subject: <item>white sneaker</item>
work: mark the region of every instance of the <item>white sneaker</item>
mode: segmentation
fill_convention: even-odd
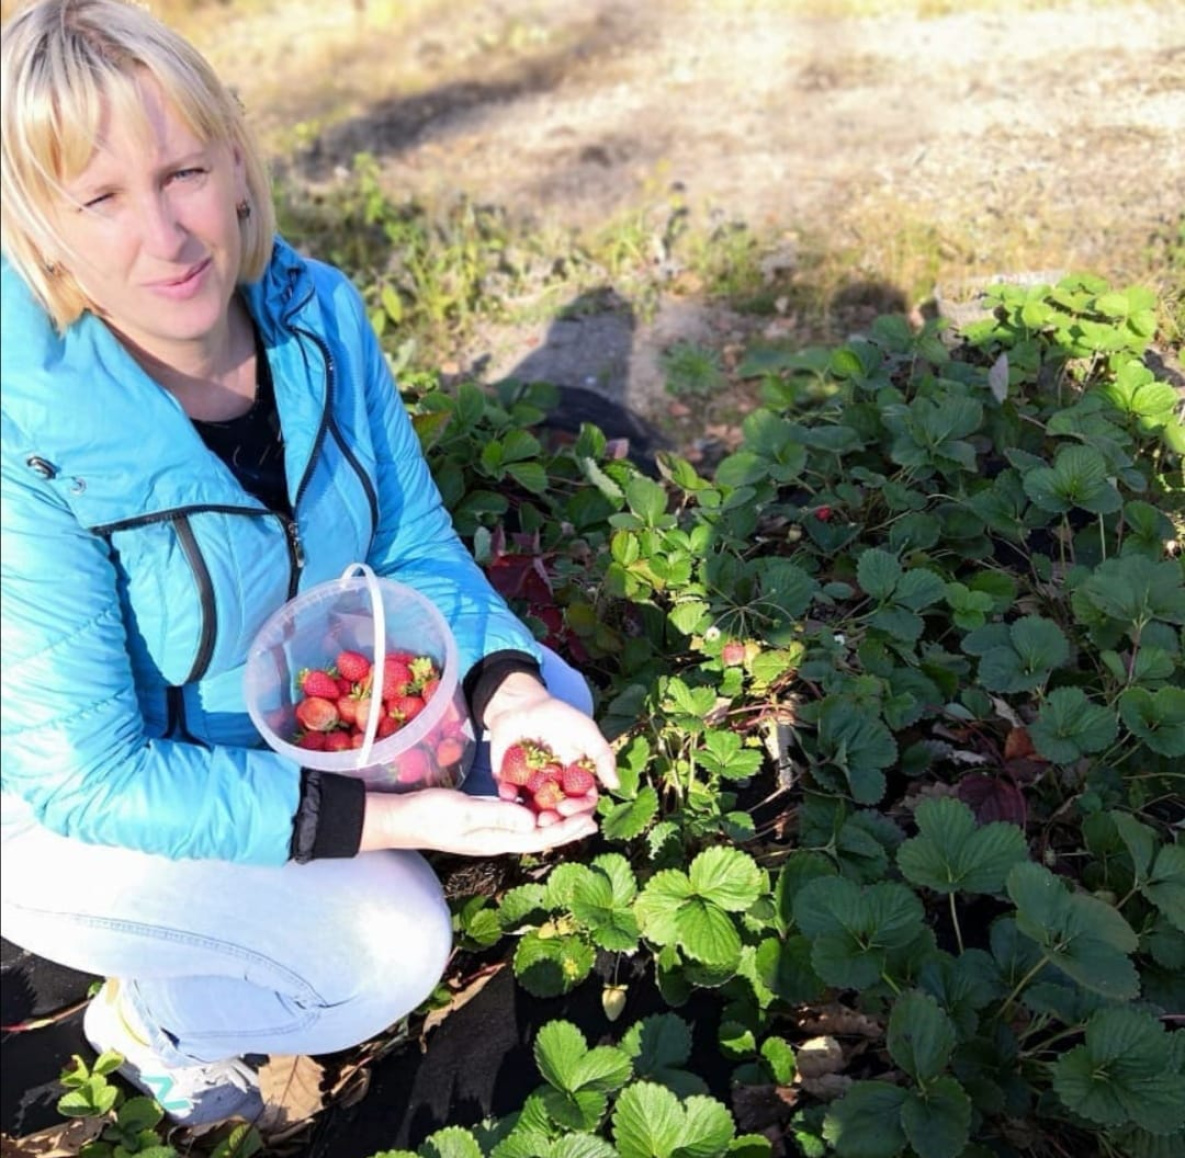
[[[113,1049],[125,1058],[118,1072],[157,1102],[173,1121],[188,1126],[204,1126],[230,1118],[253,1120],[263,1111],[257,1073],[241,1059],[233,1058],[218,1062],[179,1067],[165,1065],[149,1046],[135,1036],[123,1009],[116,981],[107,980],[91,1001],[84,1015],[83,1028],[86,1039],[99,1054]]]

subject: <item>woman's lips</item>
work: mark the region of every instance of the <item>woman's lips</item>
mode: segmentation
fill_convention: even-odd
[[[155,294],[175,300],[184,300],[196,294],[203,284],[207,272],[211,267],[212,259],[208,258],[192,268],[180,279],[150,283],[148,288]]]

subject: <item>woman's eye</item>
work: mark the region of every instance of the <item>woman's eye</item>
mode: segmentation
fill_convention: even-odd
[[[205,170],[197,166],[192,168],[187,168],[176,171],[173,175],[173,179],[183,181],[192,180],[204,174]]]
[[[103,193],[89,200],[84,203],[84,208],[89,209],[95,209],[99,208],[110,201],[114,195],[110,193]]]

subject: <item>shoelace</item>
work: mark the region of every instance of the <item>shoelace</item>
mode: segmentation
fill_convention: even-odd
[[[212,1085],[229,1083],[245,1093],[249,1093],[258,1090],[258,1076],[255,1069],[239,1058],[231,1058],[222,1061],[200,1064],[200,1069],[204,1079]]]

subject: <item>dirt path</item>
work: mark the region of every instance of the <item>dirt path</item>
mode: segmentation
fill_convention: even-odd
[[[931,246],[935,267],[975,274],[1086,268],[1117,279],[1144,276],[1185,208],[1185,5],[1173,0],[1150,3],[1066,3],[1039,11],[971,11],[923,19],[903,0],[902,13],[860,19],[801,15],[827,5],[771,0],[498,0],[403,0],[355,0],[354,6],[307,0],[277,0],[265,10],[205,9],[199,36],[226,76],[238,85],[271,142],[304,143],[295,170],[303,180],[326,181],[359,150],[376,155],[392,188],[428,197],[464,193],[554,222],[588,225],[680,190],[694,208],[785,235],[789,263],[804,234],[847,247],[856,270],[893,271],[907,246]],[[634,370],[615,369],[602,358],[580,378],[653,409],[655,350],[710,323],[694,303],[632,328]],[[546,338],[543,326],[484,336],[485,349],[470,351],[494,375],[513,368]],[[595,333],[564,356],[577,364],[606,337]]]
[[[907,15],[838,20],[794,15],[800,4],[730,0],[654,0],[642,5],[609,0],[512,0],[426,4],[395,25],[373,0],[370,8],[279,0],[262,18],[219,24],[214,51],[270,131],[328,115],[339,120],[321,133],[306,172],[321,175],[359,149],[374,152],[398,186],[416,192],[466,189],[494,201],[534,207],[565,220],[598,221],[655,188],[679,182],[690,198],[756,222],[834,221],[890,198],[951,222],[1012,234],[1027,214],[1041,224],[1032,239],[1040,257],[1061,256],[1064,264],[1113,262],[1155,227],[1180,213],[1185,194],[1185,6],[1173,0],[1150,4],[1069,4],[1038,12],[970,12],[930,19]]]

